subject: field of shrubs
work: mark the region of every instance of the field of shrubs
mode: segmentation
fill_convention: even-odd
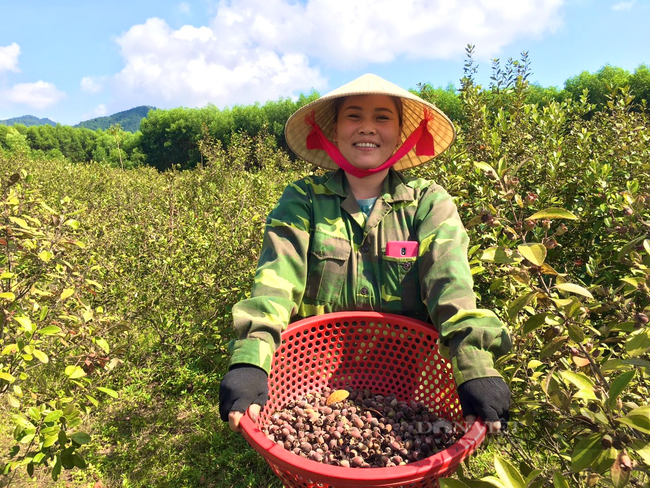
[[[228,145],[207,136],[196,144],[202,161],[190,170],[110,167],[99,163],[72,163],[67,158],[33,154],[23,145],[0,151],[0,482],[1,486],[170,486],[254,487],[282,485],[253,450],[217,418],[218,386],[227,364],[226,344],[232,337],[230,307],[249,293],[266,217],[287,183],[316,171],[286,154],[264,130],[257,135],[233,134]],[[526,63],[511,61],[492,86],[483,89],[472,80],[476,70],[469,59],[460,91],[462,116],[455,145],[439,159],[413,171],[444,186],[453,195],[471,239],[469,257],[481,306],[495,311],[510,329],[514,349],[497,364],[513,393],[510,431],[493,437],[444,486],[495,486],[499,487],[650,486],[650,130],[646,104],[626,87],[613,88],[605,104],[597,107],[584,95],[541,104],[530,103]]]

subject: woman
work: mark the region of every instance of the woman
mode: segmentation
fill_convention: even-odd
[[[289,185],[267,220],[265,236],[251,296],[233,307],[234,326],[240,338],[232,343],[230,369],[220,385],[220,415],[237,432],[241,416],[248,409],[254,420],[268,397],[267,376],[275,348],[280,345],[280,335],[289,322],[313,315],[346,310],[377,310],[431,321],[440,333],[440,352],[450,358],[464,415],[468,423],[481,416],[492,432],[500,429],[500,419],[507,419],[511,392],[494,367],[494,360],[508,351],[511,343],[506,329],[491,311],[476,309],[471,276],[466,256],[468,239],[451,198],[440,186],[419,178],[408,178],[397,171],[427,162],[447,149],[456,137],[453,125],[439,109],[418,97],[374,75],[367,74],[299,109],[287,122],[285,134],[290,148],[300,157],[316,165],[336,171],[320,177],[306,177]]]

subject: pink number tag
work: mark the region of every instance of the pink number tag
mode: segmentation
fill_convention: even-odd
[[[386,249],[385,254],[387,257],[402,258],[410,258],[417,257],[418,249],[418,241],[389,241],[386,245]]]

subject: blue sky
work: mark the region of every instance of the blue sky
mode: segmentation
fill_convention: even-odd
[[[465,45],[474,43],[480,83],[488,84],[492,58],[519,58],[522,51],[528,51],[533,73],[531,80],[545,86],[563,86],[565,80],[585,70],[595,72],[607,63],[633,72],[640,64],[650,64],[650,0],[201,0],[114,0],[108,3],[89,0],[0,0],[0,119],[29,114],[72,125],[97,116],[108,115],[140,105],[151,105],[161,108],[205,106],[208,102],[220,107],[293,97],[316,89],[322,94],[367,72],[373,72],[405,88],[414,88],[418,82],[429,82],[436,86],[457,85],[463,74]]]

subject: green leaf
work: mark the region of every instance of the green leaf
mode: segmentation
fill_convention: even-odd
[[[55,410],[46,415],[43,421],[46,423],[51,422],[57,422],[63,414],[64,413],[60,410]]]
[[[97,345],[103,349],[106,354],[109,354],[110,352],[110,348],[108,344],[104,339],[100,338],[99,338],[95,341]]]
[[[37,333],[44,335],[55,335],[61,332],[62,330],[60,327],[52,325],[43,328],[37,331]]]
[[[577,343],[581,343],[585,338],[584,333],[581,328],[580,325],[573,322],[567,323],[567,330],[570,338]]]
[[[30,227],[24,219],[17,217],[10,216],[9,219],[20,227],[29,231]]]
[[[481,261],[492,262],[500,264],[511,264],[520,262],[522,258],[514,253],[508,248],[495,247],[491,247],[484,250],[480,258]]]
[[[578,218],[572,213],[567,210],[560,208],[554,207],[550,207],[535,213],[529,217],[530,220],[545,219],[561,219],[578,220]]]
[[[0,379],[3,380],[4,380],[11,384],[12,383],[15,381],[15,377],[9,373],[4,372],[0,372]]]
[[[593,299],[593,295],[589,291],[583,287],[576,284],[570,283],[561,283],[555,285],[554,288],[564,291],[574,293],[588,298]]]
[[[564,343],[568,340],[568,336],[560,336],[562,337],[557,337],[550,343],[545,346],[540,352],[540,359],[545,359],[551,356],[560,349],[561,349]]]
[[[439,487],[442,488],[469,488],[466,484],[459,480],[458,480],[451,478],[442,478],[440,479],[439,480]]]
[[[482,171],[489,173],[491,173],[497,176],[496,170],[491,166],[488,164],[484,162],[474,162],[475,166]]]
[[[514,320],[520,311],[532,301],[537,294],[538,293],[534,291],[527,294],[517,298],[513,301],[512,301],[508,307],[508,317],[512,320]]]
[[[650,404],[645,406],[639,407],[631,411],[624,417],[615,420],[629,426],[643,433],[650,434]]]
[[[602,434],[592,434],[579,440],[575,446],[571,456],[571,469],[573,472],[580,473],[590,466],[602,451],[602,446],[600,445]]]
[[[484,477],[479,480],[481,482],[490,484],[498,488],[511,488],[501,480],[498,478],[494,476],[486,476],[488,477]]]
[[[541,244],[524,244],[517,247],[520,254],[525,258],[532,263],[537,266],[542,266],[546,258],[547,254],[547,250],[545,246]]]
[[[627,341],[625,345],[626,350],[630,356],[639,356],[645,354],[650,348],[650,331],[646,330],[642,330],[642,331],[630,337]]]
[[[496,472],[500,479],[513,488],[524,488],[524,478],[515,467],[503,458],[495,454],[494,463]]]
[[[54,481],[58,481],[57,480],[61,472],[62,467],[61,462],[60,456],[57,456],[55,465],[54,466],[52,470],[52,477]]]
[[[39,421],[41,416],[40,410],[38,408],[34,407],[30,407],[28,410],[28,415],[35,421]]]
[[[569,371],[561,371],[560,374],[564,380],[569,382],[578,388],[578,392],[574,396],[575,398],[592,399],[596,400],[597,398],[594,392],[594,384],[592,380],[582,373],[576,373]]]
[[[561,472],[555,471],[553,473],[553,484],[554,488],[570,488],[568,484],[568,483],[564,477]]]
[[[9,301],[14,301],[15,299],[15,294],[11,292],[2,292],[4,293],[0,293],[0,299],[3,299]]]
[[[97,390],[106,394],[114,398],[118,398],[118,396],[119,396],[117,392],[111,389],[103,387],[96,387]]]
[[[623,370],[627,370],[635,366],[641,367],[646,369],[649,375],[650,373],[650,362],[642,359],[636,358],[629,359],[611,359],[604,362],[601,367],[601,372],[607,372]]]
[[[546,323],[546,318],[553,314],[547,313],[540,313],[529,317],[523,325],[523,333],[527,334],[533,331]]]
[[[69,219],[63,224],[67,225],[74,230],[78,230],[80,227],[80,223],[76,220],[72,219]]]
[[[80,377],[87,376],[85,372],[81,367],[77,366],[67,366],[65,369],[65,374],[71,379],[82,378]]]
[[[74,288],[67,288],[69,289],[64,289],[62,293],[61,294],[60,298],[62,301],[65,300],[74,294]]]
[[[32,333],[35,332],[35,326],[32,322],[30,318],[26,316],[15,316],[14,319],[17,322],[27,331]]]
[[[51,446],[56,443],[58,439],[58,435],[57,434],[53,434],[51,435],[45,436],[44,442],[43,443],[43,447],[46,448]]]
[[[46,364],[50,361],[47,355],[42,351],[38,350],[33,350],[33,354],[41,363]]]
[[[618,376],[611,384],[609,394],[609,403],[611,408],[615,407],[617,398],[627,386],[634,376],[636,371],[632,370],[624,373]]]
[[[639,439],[634,439],[631,446],[634,452],[640,457],[646,465],[650,465],[650,443]]]
[[[43,262],[47,262],[51,261],[54,256],[55,255],[51,252],[46,250],[39,252],[38,256]]]
[[[78,444],[82,445],[85,444],[89,443],[91,441],[91,437],[86,433],[82,432],[78,432],[71,435],[70,436],[71,439]]]
[[[526,487],[530,487],[531,484],[537,477],[543,473],[543,469],[533,469],[528,475],[524,481],[524,483]]]

